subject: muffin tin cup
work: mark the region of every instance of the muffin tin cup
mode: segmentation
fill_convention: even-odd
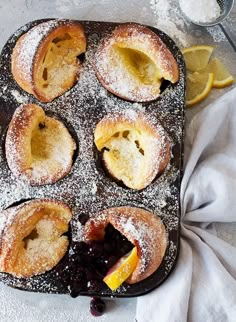
[[[87,50],[80,75],[77,84],[70,90],[50,103],[42,103],[32,96],[21,89],[14,80],[11,73],[11,54],[17,40],[21,35],[34,26],[49,19],[32,21],[16,31],[7,42],[2,51],[0,61],[0,133],[1,137],[0,156],[0,209],[5,209],[14,203],[30,199],[43,198],[60,199],[72,209],[73,217],[69,233],[70,243],[70,248],[62,260],[50,271],[43,274],[26,279],[15,278],[5,273],[0,273],[0,280],[10,286],[25,290],[45,293],[70,294],[70,290],[62,281],[70,276],[66,269],[71,255],[71,246],[81,240],[81,225],[77,217],[82,213],[92,216],[101,210],[119,206],[129,206],[143,208],[159,216],[164,224],[168,235],[168,243],[165,255],[159,268],[148,278],[136,284],[130,285],[124,283],[120,288],[113,292],[105,285],[99,292],[91,290],[80,290],[79,295],[90,295],[121,297],[130,297],[145,294],[160,285],[169,275],[176,263],[179,250],[180,216],[180,186],[182,174],[184,116],[185,96],[185,66],[181,52],[172,40],[160,30],[150,27],[163,41],[175,57],[179,67],[179,81],[175,84],[165,83],[160,97],[155,101],[144,103],[132,103],[121,99],[106,91],[96,78],[93,66],[93,56],[101,39],[112,31],[119,23],[79,21],[85,30],[88,42]],[[107,113],[124,111],[129,109],[146,114],[165,128],[171,143],[171,159],[165,171],[143,190],[137,191],[123,187],[110,178],[103,169],[98,152],[93,142],[93,133],[96,125]],[[40,105],[45,111],[47,115],[52,115],[63,121],[76,141],[77,149],[73,165],[69,174],[61,180],[52,185],[32,187],[13,176],[7,165],[4,148],[4,139],[7,127],[15,110],[21,103],[34,103]]]

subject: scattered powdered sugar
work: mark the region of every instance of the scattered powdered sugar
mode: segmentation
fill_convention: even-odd
[[[153,124],[153,119],[132,110],[129,110],[122,113],[110,113],[100,121],[95,130],[95,144],[99,141],[99,150],[106,149],[103,154],[104,161],[109,172],[113,174],[118,180],[122,180],[127,187],[138,189],[142,189],[149,185],[161,170],[169,161],[169,148],[168,139],[163,127],[159,124]],[[105,130],[109,127],[110,129],[110,137],[106,136]],[[116,160],[116,167],[114,170],[112,166],[114,157]],[[125,131],[119,131],[122,127],[122,125],[126,125]]]
[[[112,321],[114,318],[114,311],[123,316],[123,317],[127,317],[127,312],[134,312],[135,304],[134,300],[125,301],[121,299],[116,299],[116,301],[108,300],[106,301],[107,311],[103,316],[97,317],[92,316],[89,310],[89,306],[90,298],[84,297],[80,297],[73,299],[63,295],[41,294],[35,293],[33,297],[30,292],[23,292],[1,285],[0,302],[2,304],[1,311],[0,321],[3,322],[9,321],[14,322],[57,322],[61,321],[70,322],[74,321],[81,322],[103,322]],[[123,321],[128,322],[128,318]],[[119,321],[119,317],[118,317],[117,321]]]
[[[41,24],[39,28],[37,25],[37,28],[33,28],[27,33],[27,37],[22,39],[21,44],[21,48],[17,47],[15,51],[15,56],[17,56],[18,57],[17,62],[15,68],[21,73],[19,74],[24,74],[25,78],[30,84],[31,82],[31,78],[32,68],[35,56],[36,51],[42,40],[48,33],[50,30],[57,26],[58,22],[59,21],[53,20],[49,21],[51,22],[43,23]]]
[[[182,7],[188,7],[189,16],[191,19],[191,15],[198,15],[199,18],[199,11],[204,12],[203,16],[212,15],[215,11],[214,15],[217,16],[219,15],[219,6],[216,0],[209,1],[205,0],[196,1],[192,0],[150,0],[150,8],[153,12],[155,22],[152,24],[156,27],[162,30],[172,37],[180,47],[187,47],[198,43],[202,43],[203,40],[208,43],[215,42],[224,42],[227,40],[220,27],[216,25],[217,26],[210,27],[203,30],[202,28],[192,24],[188,19],[187,15],[182,12],[185,10],[181,10],[180,5],[183,4]],[[233,20],[233,14],[227,18],[228,25],[232,24],[232,31],[233,33],[235,24]],[[214,9],[213,11],[209,10],[209,4],[213,5]],[[204,33],[207,29],[207,34]],[[205,7],[205,10],[202,8]]]
[[[181,0],[179,1],[181,9],[186,16],[188,18],[192,21],[194,22],[201,23],[206,23],[213,22],[220,16],[221,12],[220,6],[216,0],[197,0],[199,1],[193,0]]]
[[[184,22],[183,18],[179,9],[178,4],[176,0],[150,0],[150,6],[154,13],[156,18],[155,26],[165,32],[176,41],[179,45],[183,46],[187,46],[191,39],[191,35],[186,33],[185,27],[187,23],[186,21]]]
[[[58,180],[68,173],[71,167],[73,153],[76,148],[76,144],[75,144],[63,123],[46,116],[44,112],[41,108],[34,105],[29,106],[21,105],[15,111],[9,128],[7,132],[6,141],[6,155],[8,164],[13,174],[32,184],[45,184],[54,182]],[[36,126],[32,129],[31,136],[26,137],[29,129],[34,123],[34,117],[42,126],[42,128]]]
[[[92,182],[91,186],[92,185],[91,189],[91,193],[94,194],[96,194],[97,190],[97,186],[95,182]]]
[[[166,253],[165,260],[165,269],[167,273],[171,268],[171,262],[172,264],[175,259],[176,255],[176,244],[171,241],[170,242],[169,247],[169,251],[167,255]]]
[[[29,98],[26,96],[21,95],[17,90],[12,90],[11,93],[14,98],[15,98],[18,103],[20,103],[24,104],[28,103]]]
[[[221,42],[226,40],[225,36],[223,32],[220,27],[220,26],[217,25],[213,27],[208,27],[207,30],[208,32],[212,37],[215,43],[216,42]]]
[[[101,81],[107,89],[121,97],[129,100],[143,102],[153,100],[159,97],[162,78],[173,82],[174,83],[176,79],[175,73],[176,67],[176,63],[172,58],[167,48],[158,36],[150,30],[140,25],[131,23],[129,24],[118,26],[111,35],[102,42],[95,56],[95,63],[98,76]]]
[[[83,231],[83,227],[78,220],[78,214],[85,213],[92,216],[99,211],[112,207],[121,206],[131,206],[146,209],[159,216],[164,224],[170,239],[167,248],[164,265],[170,265],[164,274],[168,274],[173,264],[174,258],[171,254],[177,254],[177,237],[172,247],[171,238],[178,235],[179,223],[179,193],[181,173],[181,164],[184,98],[184,67],[181,54],[172,42],[172,50],[179,66],[180,76],[179,82],[175,85],[169,85],[164,91],[157,101],[149,103],[131,103],[118,98],[107,92],[97,80],[93,67],[94,52],[98,45],[97,30],[102,29],[100,23],[84,23],[88,38],[88,47],[82,69],[77,83],[70,91],[48,104],[38,103],[32,96],[17,88],[19,94],[27,97],[29,102],[35,102],[42,106],[46,112],[63,121],[78,144],[78,152],[75,156],[75,160],[70,173],[61,180],[52,185],[38,186],[30,186],[21,180],[14,177],[8,167],[5,156],[4,139],[10,116],[19,104],[18,99],[12,90],[16,90],[16,85],[11,76],[10,70],[6,71],[4,66],[10,66],[10,57],[9,52],[14,44],[15,36],[9,41],[10,49],[2,53],[2,60],[0,64],[0,71],[4,70],[6,72],[0,74],[0,94],[6,85],[6,77],[10,77],[8,86],[4,91],[4,101],[12,109],[8,109],[7,120],[2,130],[3,134],[0,149],[0,209],[4,209],[15,203],[26,199],[39,198],[49,198],[61,200],[71,207],[74,215],[71,223],[73,240],[80,240]],[[122,112],[134,119],[140,111],[147,115],[152,124],[162,124],[169,138],[172,152],[170,162],[162,175],[157,178],[145,189],[138,191],[122,187],[105,174],[100,162],[100,156],[94,145],[93,133],[98,122],[109,113]],[[27,289],[49,292],[58,292],[57,285],[52,281],[43,280],[43,275],[28,280]],[[19,280],[15,279],[14,282],[4,274],[0,274],[0,278],[6,282],[19,287],[27,287]],[[165,36],[160,32],[160,36],[165,42]],[[113,24],[108,31],[114,28]]]
[[[122,229],[125,233],[124,234],[132,240],[137,241],[141,252],[141,261],[139,267],[141,273],[144,273],[148,266],[151,259],[155,258],[159,256],[162,257],[163,255],[163,245],[165,245],[165,240],[163,237],[161,227],[153,218],[149,217],[149,221],[145,220],[144,213],[140,217],[140,221],[135,219],[138,217],[135,211],[129,210],[129,218],[120,218],[119,223]]]
[[[6,155],[8,164],[11,170],[16,176],[33,184],[44,184],[56,181],[64,176],[70,169],[72,162],[72,158],[73,152],[76,148],[75,143],[72,139],[65,126],[60,122],[49,117],[46,117],[41,108],[33,106],[26,107],[22,105],[15,110],[15,112],[6,136]],[[33,130],[31,137],[24,137],[27,135],[30,124],[34,124],[32,119],[28,112],[31,109],[31,115],[36,116],[44,127],[41,129],[37,128]]]

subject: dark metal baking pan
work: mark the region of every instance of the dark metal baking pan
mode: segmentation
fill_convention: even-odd
[[[110,207],[128,205],[146,209],[160,216],[168,233],[168,246],[162,263],[155,273],[141,282],[131,285],[123,284],[117,291],[113,292],[105,285],[99,292],[86,288],[79,291],[80,295],[94,295],[120,297],[138,296],[147,293],[161,284],[169,275],[176,263],[179,251],[180,217],[180,187],[182,171],[185,92],[185,66],[181,52],[170,37],[156,28],[150,27],[163,41],[175,57],[179,67],[179,81],[175,84],[168,84],[158,99],[152,102],[139,104],[125,101],[107,92],[98,81],[94,73],[92,64],[93,54],[102,38],[112,31],[119,24],[104,22],[80,21],[86,32],[88,43],[88,49],[84,59],[82,72],[76,85],[69,91],[52,102],[45,104],[39,102],[32,96],[23,91],[15,82],[11,73],[11,54],[17,40],[20,36],[32,27],[48,19],[44,19],[31,22],[20,28],[12,35],[3,48],[0,60],[0,133],[1,137],[0,156],[0,209],[5,209],[13,203],[28,199],[39,198],[52,198],[61,200],[71,207],[74,215],[71,224],[70,240],[72,244],[79,241],[77,226],[79,214],[86,213],[91,216],[100,210]],[[136,191],[122,187],[107,176],[97,159],[97,153],[93,143],[93,131],[98,121],[109,112],[122,110],[123,109],[131,109],[141,111],[157,119],[165,129],[171,141],[171,158],[170,163],[162,175],[157,178],[146,188],[141,191]],[[76,140],[79,146],[73,167],[69,175],[53,185],[37,187],[32,187],[14,178],[7,166],[4,150],[4,139],[7,127],[15,110],[23,102],[36,103],[43,107],[46,113],[51,114],[63,120]],[[66,255],[55,268],[44,274],[26,279],[15,278],[5,273],[0,273],[0,280],[10,286],[29,291],[49,293],[59,293],[70,294],[70,287],[61,282],[61,277],[71,273],[66,271],[70,254],[69,250]]]

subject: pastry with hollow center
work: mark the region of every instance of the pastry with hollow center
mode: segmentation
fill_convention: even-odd
[[[104,210],[88,220],[85,225],[84,232],[84,240],[88,243],[95,240],[99,241],[104,239],[105,229],[109,223],[130,241],[133,245],[137,247],[138,259],[138,264],[132,273],[126,281],[128,283],[133,284],[141,281],[148,277],[157,270],[161,263],[165,253],[167,245],[167,234],[164,226],[159,217],[150,212],[140,208],[124,206],[126,207],[117,207]]]
[[[69,132],[62,122],[51,117],[46,116],[42,108],[34,104],[28,104],[19,106],[14,113],[7,132],[5,146],[6,156],[9,167],[15,176],[23,179],[32,185],[38,185],[51,184],[59,180],[69,173],[72,165],[74,152],[76,145]]]
[[[179,78],[179,71],[177,63],[175,59],[169,50],[156,33],[144,26],[134,23],[126,23],[116,27],[114,31],[104,39],[102,41],[95,55],[95,69],[98,79],[107,90],[120,97],[132,101],[137,101],[142,102],[154,100],[160,95],[160,88],[164,79],[172,83],[176,83]]]
[[[12,274],[17,277],[28,277],[40,274],[52,269],[62,258],[65,254],[68,248],[69,242],[68,237],[64,235],[68,230],[68,224],[71,219],[72,215],[71,211],[68,206],[61,202],[47,199],[36,199],[2,211],[1,213],[0,250],[0,271]]]
[[[77,21],[62,20],[52,20],[41,23],[31,29],[19,38],[13,50],[12,57],[12,73],[14,78],[20,87],[27,92],[34,95],[37,99],[43,102],[49,102],[61,95],[74,85],[81,67],[81,63],[77,57],[86,51],[86,39],[84,31],[81,25]]]
[[[168,138],[162,126],[158,123],[152,124],[152,120],[143,114],[135,112],[131,110],[127,110],[126,112],[109,114],[102,119],[97,125],[94,132],[94,141],[98,150],[102,151],[102,155],[104,166],[111,176],[117,180],[121,181],[129,188],[140,190],[148,186],[154,179],[157,175],[162,173],[168,164],[170,157],[170,146]]]

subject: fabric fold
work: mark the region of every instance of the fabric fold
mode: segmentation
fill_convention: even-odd
[[[231,224],[236,222],[236,95],[236,87],[195,116],[186,132],[185,147],[184,176],[182,181],[180,198],[181,204],[181,236],[179,257],[175,268],[167,280],[159,287],[149,294],[138,298],[136,316],[137,322],[208,322],[232,322],[236,321],[236,248],[215,236],[214,223],[218,222]]]

